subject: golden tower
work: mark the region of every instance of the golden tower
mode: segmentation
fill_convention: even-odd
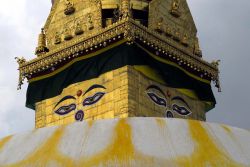
[[[20,87],[26,77],[29,83],[26,106],[35,110],[36,128],[54,125],[65,124],[77,121],[111,118],[138,117],[169,117],[193,119],[206,121],[205,113],[215,106],[215,100],[210,85],[213,80],[219,89],[219,77],[218,62],[209,63],[203,60],[197,36],[197,31],[186,0],[62,0],[53,0],[51,11],[39,37],[36,53],[37,57],[32,60],[18,59],[20,67]]]
[[[211,89],[212,80],[220,91],[218,61],[210,63],[203,60],[195,25],[189,10],[186,0],[52,0],[53,5],[49,16],[38,38],[38,45],[35,52],[38,57],[28,61],[24,58],[16,58],[20,66],[19,89],[26,77],[29,83],[26,106],[35,110],[36,129],[30,132],[19,135],[9,136],[0,140],[0,166],[9,167],[83,167],[153,167],[164,166],[186,167],[195,166],[199,167],[218,166],[249,167],[250,163],[250,131],[224,125],[205,122],[206,112],[213,108],[216,102]],[[54,125],[60,126],[47,127]]]

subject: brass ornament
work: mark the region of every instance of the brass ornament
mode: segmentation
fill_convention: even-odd
[[[54,42],[54,44],[58,44],[61,43],[61,33],[60,32],[56,32],[54,39],[55,37]]]
[[[211,66],[212,65],[217,68],[218,68],[221,61],[222,60],[215,60],[211,62]]]
[[[160,17],[157,23],[156,31],[160,33],[164,32],[163,31],[163,19],[164,18]]]
[[[82,24],[80,20],[76,20],[75,25],[75,35],[80,35],[84,33],[82,26]]]
[[[177,18],[181,16],[181,12],[179,11],[180,5],[180,0],[173,0],[172,2],[172,6],[170,12],[173,16],[177,17]]]
[[[45,53],[49,51],[49,50],[46,45],[46,37],[43,27],[41,30],[41,33],[39,34],[38,45],[35,51],[35,53],[37,56],[41,56],[40,55]]]
[[[87,16],[87,24],[88,30],[93,30],[94,28],[94,26],[92,18],[92,14],[90,13],[88,13]]]
[[[75,11],[74,4],[68,0],[65,0],[65,5],[64,14],[66,15],[70,15],[74,13]]]
[[[172,32],[171,28],[169,24],[166,24],[166,28],[165,32],[166,36],[171,37],[172,36]]]
[[[174,39],[176,41],[180,41],[180,37],[181,39],[180,34],[180,29],[178,28],[174,30],[173,40]]]
[[[73,38],[73,36],[71,32],[71,28],[69,24],[66,24],[64,27],[64,40],[69,40]]]
[[[184,46],[188,46],[189,45],[188,41],[189,39],[187,33],[185,33],[182,38],[181,42]]]

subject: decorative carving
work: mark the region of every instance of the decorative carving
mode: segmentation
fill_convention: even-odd
[[[161,46],[161,52],[168,53],[173,53],[172,55],[179,55],[179,61],[188,63],[193,65],[193,68],[200,71],[201,70],[209,74],[212,78],[216,79],[217,73],[218,75],[218,70],[208,63],[201,59],[197,59],[197,57],[191,52],[182,48],[169,40],[168,40],[160,35],[154,35],[154,31],[147,28],[139,24],[132,20],[127,21],[125,20],[121,20],[116,24],[109,27],[102,31],[94,33],[92,37],[89,37],[86,41],[86,38],[72,40],[71,45],[69,45],[66,43],[56,49],[52,50],[39,59],[35,59],[20,65],[20,70],[22,74],[28,74],[24,76],[26,77],[30,74],[33,73],[39,69],[45,69],[50,66],[57,61],[67,58],[72,55],[78,52],[86,50],[94,46],[101,44],[106,46],[107,45],[106,41],[112,39],[120,35],[124,34],[126,39],[129,41],[136,37],[147,43],[154,46]]]
[[[218,69],[219,65],[219,63],[222,61],[220,60],[215,60],[211,62],[211,66],[212,65],[216,68]]]
[[[82,23],[80,20],[76,20],[75,25],[75,35],[79,35],[83,34],[84,30],[83,32]]]
[[[65,25],[64,30],[64,38],[65,40],[69,40],[73,38],[72,34],[71,33],[71,29],[69,25],[69,23]]]
[[[181,38],[180,33],[180,29],[178,28],[174,30],[174,32],[173,39],[177,41],[180,41]]]
[[[48,52],[49,50],[46,45],[46,36],[43,28],[42,27],[41,32],[39,35],[38,43],[38,47],[36,49],[35,54],[39,56],[44,53]]]
[[[180,10],[179,12],[180,4],[180,0],[173,0],[172,3],[172,7],[170,11],[171,14],[176,17],[180,17],[181,15]]]
[[[122,16],[123,18],[127,18],[131,16],[130,1],[131,0],[121,0],[121,8]]]
[[[170,36],[172,36],[172,32],[171,28],[169,24],[166,24],[166,32],[165,30],[166,36],[172,37]]]
[[[95,29],[94,28],[94,26],[92,18],[92,14],[90,13],[88,13],[87,16],[87,26],[89,30]]]
[[[15,57],[16,60],[20,67],[22,65],[26,62],[26,60],[24,57],[18,58],[20,57]]]
[[[61,43],[61,34],[58,32],[56,32],[54,42],[54,44],[58,44]]]
[[[183,36],[182,41],[181,39],[181,43],[185,46],[186,46],[190,45],[188,43],[188,39],[189,39],[187,34],[186,32]]]
[[[156,31],[160,33],[164,32],[163,31],[163,20],[165,20],[161,17],[160,17],[157,23]]]
[[[21,70],[19,68],[19,78],[17,90],[20,90],[21,89],[21,85],[22,85],[25,78],[24,75],[23,75]],[[26,63],[26,59],[23,57],[20,58],[16,57],[15,58],[16,60],[19,66],[19,67]]]
[[[66,7],[64,11],[65,16],[66,15],[70,15],[74,13],[75,11],[74,4],[68,0],[65,0],[65,7]]]

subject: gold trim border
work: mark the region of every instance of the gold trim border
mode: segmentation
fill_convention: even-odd
[[[41,80],[47,78],[48,78],[57,74],[61,72],[72,65],[73,64],[82,60],[90,58],[96,56],[109,50],[126,42],[128,41],[124,39],[122,40],[117,42],[113,44],[102,49],[92,53],[79,57],[75,59],[74,59],[66,64],[60,68],[54,71],[49,74],[33,78],[29,80],[29,84],[30,83]]]

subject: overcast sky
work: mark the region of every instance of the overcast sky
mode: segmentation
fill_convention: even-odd
[[[250,45],[250,0],[188,0],[189,5],[197,27],[204,59],[211,61],[219,58],[222,62],[220,66],[221,74],[222,93],[217,93],[217,89],[213,89],[218,103],[215,109],[214,109],[207,114],[207,118],[209,122],[213,122],[222,123],[247,129],[250,129],[250,72],[250,57],[249,53]],[[4,136],[34,129],[34,111],[24,108],[27,83],[23,86],[21,91],[16,91],[18,79],[17,63],[15,62],[14,57],[19,56],[23,56],[27,59],[34,58],[34,50],[37,44],[37,38],[41,28],[44,24],[50,9],[50,0],[17,0],[5,1],[1,0],[0,11],[0,98],[0,138]]]

